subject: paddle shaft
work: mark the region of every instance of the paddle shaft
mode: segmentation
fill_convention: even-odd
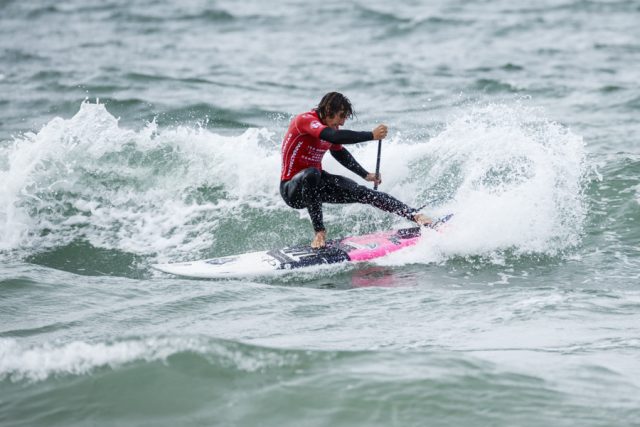
[[[381,149],[382,141],[380,138],[378,141],[378,146],[377,157],[376,166],[375,177],[379,179],[380,168],[381,156]],[[374,183],[374,190],[377,190],[378,186],[378,182]]]

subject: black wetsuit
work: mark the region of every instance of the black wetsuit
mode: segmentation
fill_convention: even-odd
[[[281,181],[280,192],[286,204],[296,209],[307,208],[316,232],[326,230],[323,224],[322,203],[362,203],[371,205],[388,212],[394,213],[412,221],[417,211],[389,195],[358,184],[354,181],[343,176],[335,175],[311,167],[298,172],[291,180]],[[374,139],[371,132],[359,132],[347,130],[337,130],[330,128],[324,128],[319,136],[324,140],[336,144],[353,144]],[[330,151],[334,158],[345,167],[363,178],[367,176],[367,171],[359,164],[347,150],[344,148],[337,151]]]

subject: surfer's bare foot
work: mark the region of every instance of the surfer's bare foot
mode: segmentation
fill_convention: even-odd
[[[422,226],[428,226],[432,224],[432,219],[422,214],[415,214],[413,218],[416,223]]]
[[[326,231],[317,231],[311,244],[312,248],[316,249],[325,247],[326,243],[325,244],[326,236]]]

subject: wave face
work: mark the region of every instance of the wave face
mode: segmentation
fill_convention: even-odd
[[[76,264],[96,255],[134,262],[201,257],[290,244],[283,236],[304,233],[307,214],[289,209],[281,200],[277,188],[279,169],[279,142],[273,131],[251,128],[238,135],[224,135],[199,127],[158,128],[154,121],[139,131],[123,128],[102,104],[84,103],[71,119],[54,118],[37,133],[27,134],[2,150],[7,166],[2,177],[7,184],[2,193],[2,249],[29,255],[41,261],[47,253],[53,262],[66,252]],[[518,254],[554,255],[579,244],[585,215],[584,183],[586,163],[582,139],[564,127],[547,120],[537,110],[518,105],[491,105],[482,107],[467,107],[427,144],[420,144],[397,137],[385,145],[385,190],[414,205],[428,205],[433,214],[457,213],[451,230],[444,239],[431,247],[447,256],[486,256],[507,251]],[[327,209],[328,222],[337,223],[336,232],[363,232],[374,227],[400,225],[400,221],[362,206],[334,206]],[[352,149],[363,164],[373,163],[373,144]],[[335,162],[327,161],[328,170],[340,168]]]

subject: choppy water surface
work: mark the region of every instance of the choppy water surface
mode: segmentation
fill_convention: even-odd
[[[640,61],[640,4],[627,1],[543,1],[529,7],[511,2],[273,2],[189,1],[25,2],[0,0],[0,424],[9,426],[54,425],[342,425],[637,426],[640,415],[640,148],[638,68]],[[363,130],[385,121],[392,130],[382,150],[383,190],[434,215],[456,213],[446,233],[429,233],[417,246],[370,264],[336,267],[251,280],[211,281],[177,279],[151,270],[149,264],[233,254],[309,241],[312,232],[306,213],[287,208],[278,195],[280,141],[292,115],[310,108],[329,90],[341,90],[353,100],[359,116],[348,126]],[[407,222],[363,206],[330,206],[324,210],[330,235],[337,236],[403,227]],[[351,150],[366,168],[375,166],[376,143],[364,143]],[[350,175],[328,157],[326,169]]]

